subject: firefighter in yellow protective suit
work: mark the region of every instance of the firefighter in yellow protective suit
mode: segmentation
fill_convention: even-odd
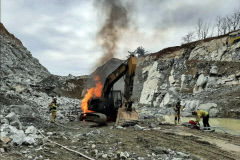
[[[209,122],[209,113],[207,111],[201,110],[197,110],[193,112],[192,111],[192,115],[195,115],[196,117],[196,122],[199,124],[201,118],[203,118],[203,126],[209,128],[207,129],[211,129],[208,127],[210,127]]]
[[[57,107],[57,100],[58,99],[54,98],[53,99],[49,106],[49,111],[52,112],[51,121],[49,122],[54,123],[55,122],[56,114],[58,105]]]

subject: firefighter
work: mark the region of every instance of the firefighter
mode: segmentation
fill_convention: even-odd
[[[52,112],[51,118],[50,122],[53,123],[55,122],[56,114],[58,105],[57,107],[57,98],[53,98],[53,99],[49,106],[49,111]]]
[[[201,110],[197,109],[199,110],[197,110],[193,112],[192,111],[192,115],[195,115],[196,117],[196,123],[199,124],[200,120],[200,118],[203,118],[203,126],[206,127],[208,128],[206,129],[210,129],[209,126],[210,128],[209,121],[209,113],[207,111]]]
[[[174,121],[176,126],[177,123],[177,121],[179,125],[180,121],[180,113],[183,108],[180,103],[180,102],[179,100],[175,106],[174,105],[175,117],[175,121]]]

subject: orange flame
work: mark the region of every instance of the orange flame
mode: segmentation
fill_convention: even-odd
[[[83,113],[92,112],[94,111],[88,110],[88,102],[91,98],[96,97],[101,97],[102,90],[103,86],[100,81],[100,78],[97,74],[97,77],[96,75],[94,79],[96,82],[96,86],[92,88],[88,89],[87,88],[87,92],[84,97],[81,104],[81,108],[83,112]]]

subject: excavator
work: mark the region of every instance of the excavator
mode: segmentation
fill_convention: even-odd
[[[93,112],[84,113],[80,116],[80,120],[92,121],[99,124],[103,124],[109,121],[115,121],[117,125],[121,125],[133,123],[137,121],[139,116],[135,109],[132,106],[133,101],[131,97],[132,95],[134,78],[135,74],[136,66],[136,58],[134,55],[130,55],[130,57],[111,73],[107,77],[103,86],[102,93],[100,98],[93,98],[88,101],[88,110],[90,110]],[[113,90],[113,86],[118,80],[125,76],[124,81],[125,85],[124,86],[124,90],[123,97],[120,90]]]

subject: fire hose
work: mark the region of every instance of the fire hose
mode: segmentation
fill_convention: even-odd
[[[75,153],[81,156],[82,157],[83,157],[89,160],[96,160],[83,154],[77,151],[67,148],[67,147],[60,144],[56,142],[52,141],[45,136],[44,136],[42,132],[38,130],[39,133],[45,138],[47,138],[47,141],[51,143],[56,144],[56,145],[61,147],[67,150],[68,151]]]
[[[56,144],[56,145],[65,149],[68,151],[75,153],[81,156],[82,157],[83,157],[89,160],[96,160],[92,158],[85,155],[84,154],[74,150],[67,148],[67,147],[60,144],[49,139],[39,130],[36,130],[45,138],[47,138],[47,141],[51,143]],[[71,129],[75,129],[79,130],[81,128],[75,128],[67,127],[58,123],[56,124],[65,128]],[[37,117],[33,117],[44,121],[41,122],[45,122],[45,121],[42,117],[38,116],[35,116]],[[29,117],[27,116],[22,116],[25,117]]]
[[[218,129],[222,131],[226,134],[229,134],[235,136],[240,136],[240,134],[237,134],[231,133],[222,127],[213,126],[211,127],[204,127],[204,129]]]
[[[189,122],[184,122],[183,125],[187,127],[190,127],[191,129],[191,125],[193,127],[197,126],[198,128],[198,129],[208,131],[209,130],[213,130],[217,129],[220,130],[226,134],[229,134],[235,136],[240,136],[240,134],[236,134],[229,132],[231,131],[226,131],[228,130],[222,127],[215,126],[209,127],[203,127],[195,125],[197,124],[192,124]]]

